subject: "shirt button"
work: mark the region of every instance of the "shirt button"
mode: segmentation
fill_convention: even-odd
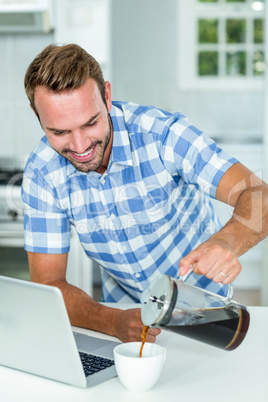
[[[122,246],[122,250],[125,251],[127,250],[127,248],[124,244],[124,246]]]
[[[136,278],[140,278],[141,274],[139,273],[137,273],[135,274]]]
[[[115,217],[116,216],[112,213],[110,216],[111,219],[114,219]]]

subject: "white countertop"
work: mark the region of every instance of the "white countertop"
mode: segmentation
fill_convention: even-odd
[[[117,377],[97,386],[87,389],[81,389],[0,366],[0,402],[85,402],[90,401],[105,402],[109,401],[124,402],[144,402],[176,401],[181,402],[241,402],[268,402],[268,307],[249,307],[251,318],[249,330],[244,342],[235,351],[227,352],[163,330],[157,339],[157,343],[166,347],[167,357],[160,379],[153,389],[145,393],[138,394],[129,392],[122,386]],[[74,328],[78,331],[92,333],[91,331]],[[104,339],[107,335],[97,334]]]

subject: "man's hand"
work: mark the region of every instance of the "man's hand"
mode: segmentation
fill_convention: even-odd
[[[120,314],[117,314],[116,325],[116,335],[120,340],[124,342],[141,341],[141,336],[144,325],[141,320],[141,312],[140,308],[133,308],[135,309],[120,310]],[[146,341],[152,343],[156,341],[156,336],[160,334],[161,330],[158,328],[150,328],[147,337]]]
[[[186,274],[189,270],[191,265],[196,274],[203,275],[217,283],[221,282],[224,284],[228,284],[233,281],[238,276],[242,269],[241,265],[236,256],[228,244],[220,240],[214,239],[213,237],[203,243],[194,250],[192,251],[186,256],[180,260],[180,265],[179,272],[181,276]]]

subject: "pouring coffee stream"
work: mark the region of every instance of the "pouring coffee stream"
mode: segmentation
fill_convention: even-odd
[[[139,356],[140,358],[142,357],[142,353],[143,351],[144,345],[146,341],[149,328],[149,326],[144,326],[141,337],[142,342],[141,345]]]
[[[159,275],[153,282],[142,294],[141,300],[142,306],[142,320],[144,325],[149,327],[154,326],[171,331],[225,350],[233,350],[239,346],[245,338],[249,325],[250,316],[245,306],[231,300],[233,292],[233,285],[231,284],[227,297],[220,296],[218,295],[185,283],[183,279],[176,280],[167,275]]]

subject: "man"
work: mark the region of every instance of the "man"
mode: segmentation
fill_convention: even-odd
[[[111,84],[104,81],[98,62],[77,45],[56,46],[51,44],[39,54],[29,66],[25,78],[25,89],[31,105],[45,133],[37,148],[30,157],[25,170],[22,195],[25,206],[25,247],[28,253],[31,280],[59,287],[62,292],[72,324],[114,335],[124,341],[140,340],[143,326],[139,309],[112,309],[95,302],[89,296],[66,281],[66,271],[71,225],[76,229],[85,252],[101,266],[104,301],[124,302],[139,301],[141,293],[158,274],[166,273],[174,277],[190,273],[188,282],[220,294],[226,294],[228,286],[242,270],[237,258],[264,238],[267,233],[267,185],[240,163],[217,147],[215,143],[207,138],[180,113],[173,114],[151,107],[143,107],[132,103],[112,102]],[[213,197],[234,207],[233,217],[222,229],[219,225],[208,196]],[[148,341],[154,342],[160,330],[152,327],[148,334]]]

